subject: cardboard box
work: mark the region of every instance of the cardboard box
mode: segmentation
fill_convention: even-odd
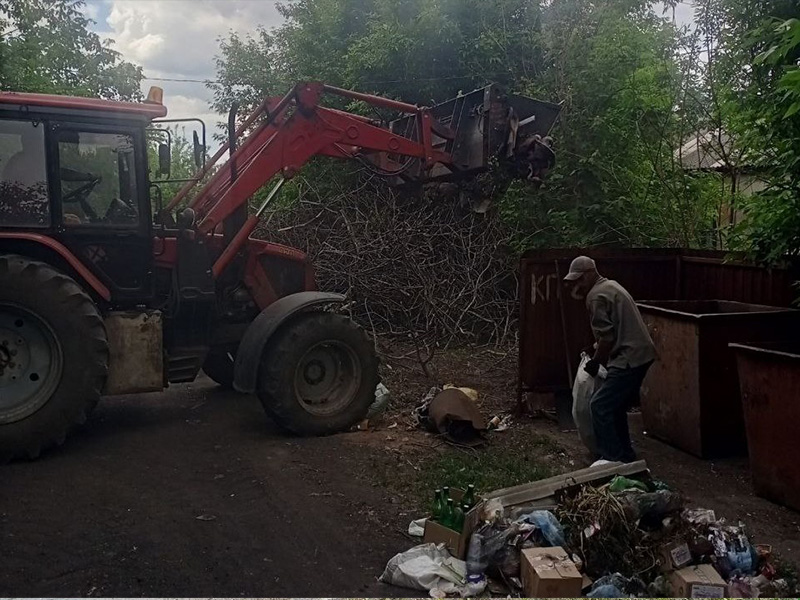
[[[671,572],[677,569],[681,569],[689,565],[692,561],[692,556],[687,543],[678,543],[672,542],[661,546],[659,552],[659,564],[661,571],[666,573]]]
[[[704,564],[685,568],[673,572],[669,578],[674,598],[725,598],[729,594],[726,583],[712,565]]]
[[[525,597],[538,598],[569,598],[580,597],[583,585],[583,577],[562,547],[532,548],[521,550],[521,578]]]
[[[445,544],[450,554],[457,558],[464,560],[467,554],[470,537],[478,524],[483,505],[483,501],[478,501],[474,507],[465,515],[465,524],[462,532],[458,532],[428,518],[425,523],[423,543]],[[456,488],[451,488],[449,496],[458,502],[463,497],[464,491]]]

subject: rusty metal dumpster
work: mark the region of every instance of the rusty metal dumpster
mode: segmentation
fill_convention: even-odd
[[[649,434],[692,454],[703,458],[744,455],[747,446],[735,356],[728,343],[759,342],[779,340],[800,332],[800,311],[767,306],[716,300],[695,301],[664,301],[639,303],[639,307],[659,354],[659,359],[651,368],[642,390],[641,405],[644,426]]]
[[[800,341],[730,345],[736,354],[754,491],[758,495],[800,511],[800,461],[798,457],[798,429],[800,422]]]

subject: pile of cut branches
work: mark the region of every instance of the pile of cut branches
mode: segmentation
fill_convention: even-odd
[[[517,263],[505,245],[509,235],[495,214],[475,214],[456,199],[433,199],[429,196],[401,194],[382,186],[366,183],[359,191],[342,190],[324,197],[306,182],[300,189],[299,198],[289,206],[276,209],[266,217],[258,236],[308,251],[316,270],[320,289],[347,294],[350,315],[373,333],[409,337],[425,346],[463,343],[503,345],[514,341],[516,335]]]

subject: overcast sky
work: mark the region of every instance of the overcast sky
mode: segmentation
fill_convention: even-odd
[[[281,18],[272,0],[86,0],[85,13],[96,22],[95,29],[100,35],[115,40],[115,48],[127,60],[143,67],[146,78],[142,86],[145,93],[152,84],[164,88],[165,101],[171,118],[200,117],[213,130],[214,123],[221,119],[209,109],[210,93],[203,83],[160,81],[151,78],[205,80],[215,77],[214,59],[218,46],[217,40],[232,31],[244,36],[255,31],[259,25],[269,28],[281,24]],[[681,25],[691,20],[691,5],[680,4],[675,17]]]

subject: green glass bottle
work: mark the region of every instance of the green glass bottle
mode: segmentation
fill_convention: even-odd
[[[476,501],[475,496],[475,485],[471,484],[467,486],[467,490],[464,495],[462,499],[462,504],[468,505],[470,508],[475,505]]]
[[[444,526],[452,529],[454,526],[455,509],[454,502],[452,498],[448,498],[447,497],[443,515],[440,523]]]
[[[449,497],[450,499],[450,490],[449,486],[445,486],[442,488],[443,496],[443,502],[446,502]]]
[[[440,521],[443,514],[442,489],[436,489],[434,494],[434,498],[431,513],[433,521]]]
[[[452,520],[452,524],[451,528],[456,531],[461,532],[464,527],[465,518],[465,514],[463,506],[456,505],[454,509],[454,515]]]

